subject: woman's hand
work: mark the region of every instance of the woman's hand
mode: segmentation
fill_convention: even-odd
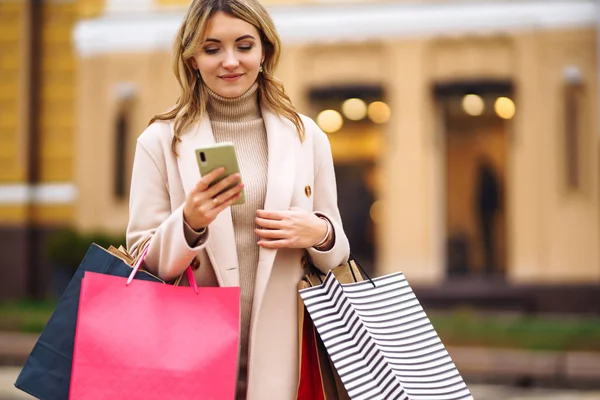
[[[217,216],[222,211],[229,206],[240,197],[243,185],[240,181],[240,175],[236,173],[224,178],[213,186],[209,187],[211,183],[218,179],[225,172],[223,167],[214,170],[202,177],[187,196],[183,210],[183,215],[184,219],[191,228],[197,231],[208,226]],[[236,183],[238,184],[229,189],[224,191],[227,187]]]
[[[310,212],[294,207],[287,211],[274,211],[256,210],[256,223],[261,228],[254,230],[260,238],[258,245],[265,248],[275,249],[286,248],[309,248],[318,243],[323,239],[327,232],[327,222]]]

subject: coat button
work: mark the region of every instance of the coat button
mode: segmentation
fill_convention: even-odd
[[[305,193],[307,197],[310,197],[312,193],[312,190],[310,186],[308,185],[306,186],[305,187]]]

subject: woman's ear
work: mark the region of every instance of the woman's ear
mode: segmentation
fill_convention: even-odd
[[[193,58],[191,58],[191,64],[193,68],[193,69],[198,70],[198,67],[195,59]]]

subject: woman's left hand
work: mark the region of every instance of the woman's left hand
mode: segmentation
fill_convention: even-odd
[[[310,212],[294,207],[286,211],[274,211],[256,210],[256,222],[259,228],[254,231],[260,238],[258,245],[264,248],[274,249],[287,248],[309,248],[320,242],[327,233],[327,222]]]

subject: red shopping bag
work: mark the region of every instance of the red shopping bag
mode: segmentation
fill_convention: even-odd
[[[239,287],[222,288],[202,287],[196,292],[191,287],[178,287],[160,283],[135,280],[128,285],[125,278],[86,272],[82,281],[74,349],[70,396],[71,400],[166,399],[233,399],[235,394],[238,346],[239,308]]]
[[[319,358],[314,327],[306,310],[304,310],[304,319],[298,322],[302,324],[301,350],[300,361],[300,376],[297,396],[297,400],[326,400],[325,392],[326,390],[323,385],[322,376],[322,371]]]

